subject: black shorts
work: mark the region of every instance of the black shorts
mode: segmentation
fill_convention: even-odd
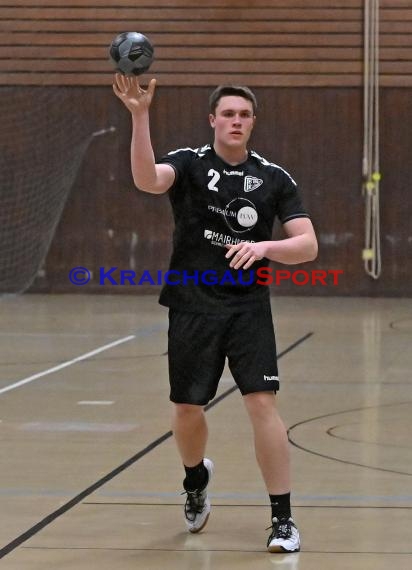
[[[230,370],[242,395],[264,391],[278,391],[279,385],[274,328],[270,308],[231,314],[210,314],[183,312],[170,309],[169,315],[169,345],[168,349],[170,392],[171,402],[205,405],[215,397],[227,356]]]

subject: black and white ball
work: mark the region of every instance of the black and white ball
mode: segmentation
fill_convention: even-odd
[[[113,39],[109,50],[110,58],[114,65],[117,71],[125,75],[140,75],[146,72],[152,63],[154,58],[154,49],[148,38],[142,34],[137,32],[122,32]]]

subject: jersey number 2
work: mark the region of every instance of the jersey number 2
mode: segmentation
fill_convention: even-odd
[[[218,192],[218,189],[216,185],[220,178],[220,174],[215,170],[211,168],[208,172],[208,176],[212,177],[208,184],[208,189],[214,191]]]

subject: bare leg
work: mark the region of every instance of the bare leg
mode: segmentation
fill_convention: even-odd
[[[269,494],[278,495],[290,493],[290,473],[289,444],[285,427],[276,408],[276,398],[272,392],[258,392],[244,396],[244,401],[253,426],[256,458]]]
[[[172,420],[172,428],[177,445],[183,464],[188,467],[192,467],[198,465],[204,458],[208,434],[208,430],[203,406],[187,404],[174,404]]]

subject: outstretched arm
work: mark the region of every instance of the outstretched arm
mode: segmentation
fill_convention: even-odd
[[[173,184],[175,177],[174,169],[168,164],[156,164],[150,136],[149,110],[154,94],[156,83],[155,79],[151,80],[146,90],[142,89],[136,76],[127,76],[120,74],[116,74],[113,86],[114,93],[124,104],[130,112],[132,116],[131,166],[134,183],[141,190],[151,193],[160,194],[166,192]]]

